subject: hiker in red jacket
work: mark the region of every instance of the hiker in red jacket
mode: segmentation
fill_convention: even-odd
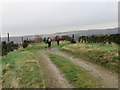
[[[58,45],[59,45],[60,37],[58,36],[56,36],[55,39],[56,40]]]

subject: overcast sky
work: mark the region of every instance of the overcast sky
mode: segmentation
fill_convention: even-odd
[[[2,4],[2,36],[6,36],[6,32],[7,34],[9,32],[11,36],[29,35],[40,34],[46,34],[58,32],[67,31],[80,30],[96,28],[110,28],[115,27],[117,26],[118,14],[118,3],[116,2],[5,2],[3,3]]]

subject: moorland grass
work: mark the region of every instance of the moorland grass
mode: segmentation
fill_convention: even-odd
[[[29,51],[36,50],[42,50],[43,49],[48,45],[44,43],[34,43],[36,44],[31,44],[25,49]]]
[[[91,75],[84,69],[81,67],[74,64],[70,61],[65,58],[64,57],[49,53],[48,54],[48,55],[53,63],[55,63],[58,68],[62,71],[62,74],[63,72],[65,76],[69,81],[69,82],[75,86],[77,88],[97,88],[102,87],[102,86],[98,80]]]
[[[25,49],[29,51],[43,50],[48,48],[48,44],[46,43],[34,43],[36,44],[31,44],[28,46],[29,47]],[[56,41],[53,41],[51,45],[51,48],[58,48],[59,49],[64,46],[70,44],[70,42],[66,41],[60,41],[60,46],[59,44],[58,46]]]
[[[4,55],[2,59],[3,63],[3,76],[2,83],[3,81],[2,85],[4,85],[1,87],[6,88],[41,88],[45,87],[45,85],[43,81],[43,76],[42,78],[41,70],[36,59],[33,54],[33,53],[30,52],[24,49],[19,50],[14,52],[11,52],[11,53],[5,56]]]
[[[118,66],[118,64],[120,61],[118,59],[119,55],[118,54],[118,45],[108,45],[100,43],[82,43],[70,44],[70,42],[66,41],[60,41],[60,43],[59,47],[55,41],[53,42],[52,43],[51,48],[59,48],[57,49],[68,53],[74,55],[74,57],[81,58],[85,60],[87,60],[93,63],[101,65],[101,66],[116,72],[119,72],[119,69],[117,68],[120,68],[120,66]],[[26,49],[30,51],[35,50],[33,51],[38,50],[44,50],[47,46],[48,45],[43,43],[40,43],[32,45]]]
[[[78,43],[78,45],[81,44],[79,45],[84,44],[82,45],[88,46],[88,45],[92,47],[94,47],[105,50],[118,50],[118,45],[113,44],[115,45],[113,45],[109,44],[109,45],[101,43]]]
[[[81,58],[85,60],[87,60],[93,63],[99,64],[100,65],[104,67],[113,71],[118,72],[119,65],[117,64],[119,63],[118,56],[118,46],[105,45],[101,44],[97,44],[81,43],[76,43],[78,44],[73,44],[67,45],[63,47],[62,48],[61,50],[63,51],[71,54],[75,56],[73,57]]]

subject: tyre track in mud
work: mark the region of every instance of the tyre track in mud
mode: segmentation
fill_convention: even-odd
[[[72,88],[74,87],[70,84],[69,83],[64,77],[64,75],[62,75],[60,71],[52,62],[45,54],[40,52],[41,51],[38,51],[35,53],[40,65],[42,72],[43,78],[45,82],[46,86],[46,88]]]
[[[116,73],[114,73],[96,64],[89,62],[85,60],[74,58],[73,56],[66,53],[60,52],[61,51],[50,50],[52,51],[48,51],[51,52],[53,54],[54,54],[65,57],[66,58],[75,64],[81,66],[82,67],[90,73],[104,84],[104,86],[102,87],[109,88],[118,88],[118,74]]]

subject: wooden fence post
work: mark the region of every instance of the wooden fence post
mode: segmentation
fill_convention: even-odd
[[[10,41],[9,32],[8,34],[7,32],[8,38],[8,44]]]
[[[22,36],[22,44],[23,46],[23,42],[24,38]]]
[[[73,40],[74,38],[74,33],[72,36]]]

